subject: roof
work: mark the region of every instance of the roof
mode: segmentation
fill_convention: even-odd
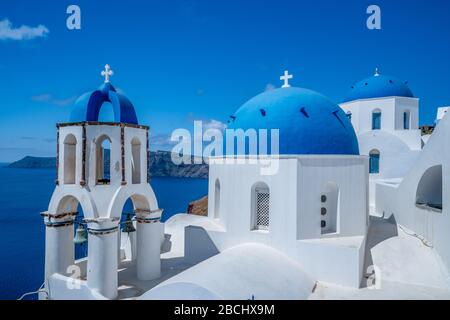
[[[88,121],[97,122],[99,118],[100,110],[104,103],[111,103],[113,107],[114,117],[114,122],[133,124],[137,125],[138,122],[134,106],[126,96],[117,92],[115,88],[109,83],[104,83],[100,88],[94,91],[85,93],[79,97],[76,101],[70,117],[70,122],[79,122]]]
[[[229,122],[229,129],[241,129],[245,131],[249,129],[267,129],[268,140],[267,145],[267,153],[285,155],[291,154],[346,155],[359,155],[359,150],[356,135],[350,121],[344,111],[336,104],[321,94],[308,89],[290,87],[267,91],[251,99],[238,109]],[[279,129],[279,150],[271,150],[271,129]],[[235,145],[235,150],[226,150],[225,154],[242,154]],[[245,154],[254,154],[255,152],[251,150],[247,138]],[[266,154],[263,150],[258,149],[256,154]]]
[[[346,102],[363,99],[376,98],[396,96],[401,97],[415,97],[405,81],[402,81],[392,76],[386,75],[381,75],[377,73],[373,76],[358,82],[352,86],[350,90],[347,94],[343,102]]]

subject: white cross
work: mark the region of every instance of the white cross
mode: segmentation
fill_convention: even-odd
[[[283,83],[282,88],[286,88],[290,87],[289,83],[289,79],[292,79],[293,77],[293,75],[289,75],[289,71],[288,73],[287,69],[284,73],[284,75],[280,77],[280,80],[284,81],[284,85]]]
[[[108,83],[110,82],[110,75],[111,77],[114,73],[111,69],[109,65],[107,63],[105,66],[105,70],[101,72],[101,74],[104,78],[105,76],[105,81],[103,82]]]
[[[380,75],[378,66],[375,70],[375,72],[374,76],[379,76]]]

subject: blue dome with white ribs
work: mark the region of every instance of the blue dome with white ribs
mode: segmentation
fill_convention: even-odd
[[[70,117],[70,122],[79,122],[90,121],[97,122],[99,119],[100,110],[103,104],[107,102],[113,104],[114,120],[116,122],[132,124],[138,124],[136,113],[133,105],[125,95],[118,93],[114,87],[109,82],[104,84],[97,90],[86,93],[79,97],[76,101]]]
[[[268,154],[274,154],[270,149],[270,129],[279,129],[279,154],[284,155],[296,154],[301,155],[307,154],[328,155],[358,155],[359,151],[357,138],[351,123],[343,110],[336,104],[323,95],[308,89],[289,87],[268,91],[258,95],[247,102],[230,118],[228,129],[241,129],[245,131],[249,129],[267,129],[268,149]],[[251,154],[247,138],[245,154]],[[236,147],[233,154],[239,154]]]
[[[370,77],[359,82],[352,86],[343,102],[353,101],[355,100],[366,99],[388,97],[394,96],[403,97],[415,97],[405,81],[402,81],[394,77],[386,75],[381,75],[377,72],[374,76]]]

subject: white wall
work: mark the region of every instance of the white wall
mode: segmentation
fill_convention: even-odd
[[[450,149],[448,145],[450,138],[450,118],[447,114],[439,123],[422,151],[415,164],[397,188],[388,188],[385,186],[377,186],[377,212],[381,214],[383,211],[387,214],[392,213],[398,223],[413,231],[423,237],[430,242],[442,258],[447,267],[450,267],[450,183],[449,176],[450,178]],[[442,212],[438,212],[421,208],[416,205],[416,194],[418,185],[420,180],[427,169],[436,165],[442,165],[443,181],[443,207]],[[388,194],[394,195],[390,198],[383,198]],[[382,190],[379,194],[378,190]]]
[[[368,180],[367,157],[358,156],[328,157],[303,157],[299,158],[298,165],[299,170],[297,196],[298,201],[297,222],[297,239],[311,239],[330,236],[354,236],[365,235],[367,226],[367,219],[368,215],[367,206],[368,197],[367,193],[368,187]],[[337,234],[326,235],[321,235],[321,230],[320,226],[321,216],[320,212],[322,205],[320,198],[329,182],[335,183],[339,189],[339,212]]]
[[[333,277],[334,281],[342,284],[355,286],[359,285],[359,277],[362,266],[360,254],[364,254],[363,242],[366,234],[368,217],[368,159],[363,156],[282,156],[279,160],[279,171],[276,175],[265,176],[260,174],[260,165],[252,164],[211,164],[209,174],[209,207],[208,218],[214,219],[215,180],[219,179],[221,188],[220,203],[220,217],[214,221],[223,226],[224,231],[207,231],[217,249],[221,251],[236,245],[248,242],[262,243],[281,251],[303,264],[307,260],[314,259],[307,264],[318,278],[325,275],[330,264],[345,273],[339,278]],[[339,187],[339,202],[338,233],[330,234],[321,234],[321,196],[331,181]],[[270,222],[268,231],[252,229],[252,186],[263,181],[270,189]],[[359,237],[349,254],[347,245],[343,244],[348,237]],[[322,239],[328,240],[312,245],[302,240]],[[328,255],[329,250],[335,251],[333,255]],[[348,268],[349,262],[355,268]],[[186,239],[186,246],[190,245]],[[315,250],[313,256],[311,250]]]
[[[65,195],[73,195],[82,205],[85,218],[108,217],[116,217],[121,213],[124,197],[128,198],[134,195],[141,195],[148,199],[148,205],[153,210],[158,208],[156,198],[151,188],[147,182],[147,134],[146,129],[126,126],[124,130],[125,164],[125,180],[126,184],[122,184],[121,128],[117,125],[86,125],[86,182],[89,189],[84,188],[80,183],[82,174],[82,148],[83,134],[82,125],[60,126],[59,149],[59,165],[58,176],[59,184],[56,188],[49,206],[49,212],[56,212],[58,204]],[[107,185],[98,185],[96,177],[96,140],[105,135],[111,139],[110,166],[111,183]],[[77,138],[76,173],[75,184],[64,185],[64,143],[65,137],[71,133]],[[141,141],[140,154],[141,184],[132,184],[132,149],[131,140],[136,137]]]
[[[388,131],[403,130],[403,111],[410,111],[410,130],[414,130],[418,129],[419,117],[419,99],[415,98],[397,97],[384,97],[382,98],[365,99],[342,103],[340,106],[346,112],[350,111],[352,114],[351,122],[354,127],[357,134],[372,130],[372,113],[375,109],[379,109],[382,113],[381,120],[381,130]]]
[[[89,224],[89,228],[101,230],[116,227],[126,201],[131,198],[135,209],[141,209],[139,215],[157,221],[150,224],[139,223],[137,233],[140,246],[136,247],[136,257],[138,261],[138,276],[143,277],[142,269],[149,270],[151,265],[152,275],[159,275],[160,269],[160,242],[163,236],[163,225],[157,222],[161,215],[155,195],[147,180],[147,131],[145,127],[136,127],[120,124],[113,125],[85,123],[86,135],[86,145],[85,184],[82,183],[83,129],[82,125],[62,125],[59,129],[59,165],[58,176],[59,182],[54,191],[47,210],[50,215],[77,211],[77,204],[81,205],[85,219]],[[88,281],[89,285],[92,289],[101,290],[102,294],[110,298],[115,298],[117,289],[117,266],[110,261],[117,263],[119,250],[117,246],[119,238],[117,234],[94,235],[89,232]],[[110,184],[98,184],[96,171],[97,161],[97,146],[105,135],[110,139],[110,179]],[[77,139],[76,152],[76,173],[75,184],[64,184],[64,139],[69,134],[73,134]],[[132,146],[131,141],[135,138],[140,140],[140,183],[132,184]],[[92,298],[92,294],[82,281],[82,293],[67,294],[61,287],[59,292],[65,294],[57,297],[65,298],[78,297]],[[46,250],[50,256],[49,263],[58,259],[62,252],[56,253]],[[122,129],[124,134],[124,161],[122,161]],[[65,236],[71,241],[73,237],[73,226],[71,232],[66,232]],[[46,282],[50,278],[53,274],[46,274]],[[62,281],[56,281],[54,286],[60,286]],[[111,267],[105,272],[105,265]],[[158,240],[155,246],[154,239]]]
[[[371,151],[377,149],[380,153],[379,173],[370,175],[371,182],[383,179],[402,178],[408,173],[415,162],[422,149],[422,141],[421,132],[419,128],[419,99],[415,98],[399,97],[383,97],[385,98],[364,99],[344,103],[340,105],[346,112],[351,112],[352,116],[351,120],[358,138],[359,147],[361,155],[369,155]],[[382,112],[380,130],[372,130],[372,111],[378,109]],[[375,206],[375,192],[374,182],[370,184],[370,205]],[[405,111],[409,112],[409,129],[404,129],[403,116]]]

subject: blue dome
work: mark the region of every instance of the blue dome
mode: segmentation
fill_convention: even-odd
[[[118,93],[114,87],[109,83],[104,83],[99,89],[92,92],[85,93],[76,100],[75,104],[70,117],[70,122],[79,122],[90,121],[97,122],[99,117],[100,110],[104,102],[112,103],[114,115],[114,121],[117,122],[132,124],[138,124],[137,118],[134,107],[128,98],[122,94]]]
[[[285,154],[350,155],[358,155],[359,151],[357,138],[350,121],[342,109],[323,95],[307,89],[290,87],[267,91],[253,98],[244,104],[231,118],[228,129],[268,129],[268,154],[272,153],[270,149],[270,129],[279,129],[279,154]],[[246,145],[246,154],[250,153]]]
[[[407,85],[407,83],[396,78],[391,76],[377,74],[369,78],[363,80],[355,84],[351,89],[344,100],[344,102],[352,101],[362,99],[377,98],[394,96],[405,97],[414,97],[413,93]]]

